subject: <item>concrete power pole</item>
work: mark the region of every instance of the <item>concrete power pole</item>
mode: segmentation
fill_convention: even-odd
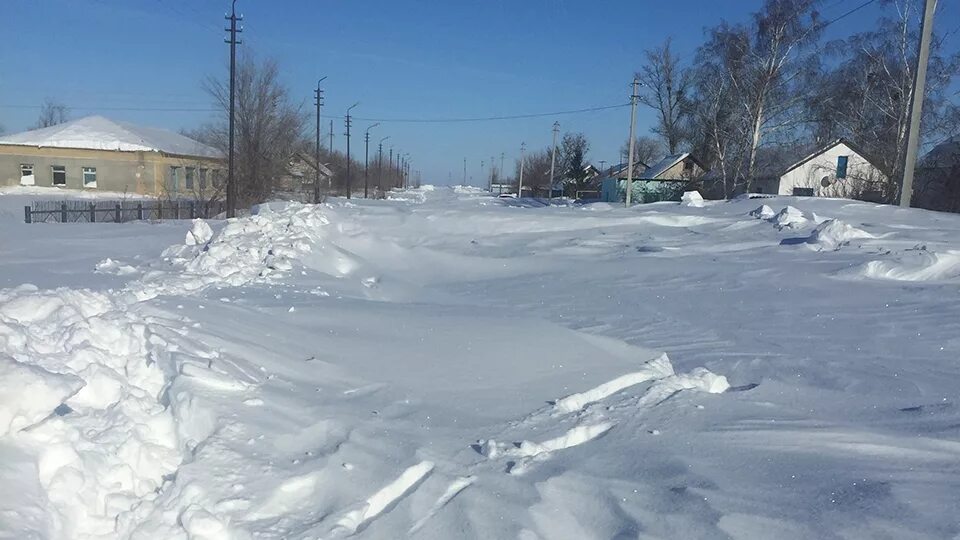
[[[383,145],[384,141],[390,138],[390,136],[387,136],[380,139],[378,146],[378,154],[377,177],[377,183],[378,189],[381,193],[383,192],[382,175],[382,167]]]
[[[351,136],[352,117],[350,111],[360,103],[356,103],[348,107],[345,117],[345,124],[346,130],[345,134],[346,138],[346,185],[347,189],[346,196],[347,200],[351,198],[352,188],[351,165],[350,140]]]
[[[370,130],[375,127],[381,124],[378,122],[373,124],[366,129],[365,136],[365,155],[364,178],[364,199],[368,198],[369,180],[368,168],[369,152]]]
[[[521,142],[520,162],[520,166],[518,184],[518,188],[517,197],[522,198],[523,176],[524,171],[525,151],[526,146],[525,142]]]
[[[923,101],[925,94],[925,86],[934,16],[937,0],[926,0],[921,31],[921,38],[914,76],[908,140],[902,168],[903,174],[900,190],[899,206],[904,207],[910,207],[911,203],[914,173],[917,157],[919,141],[919,133]]]
[[[333,155],[334,149],[334,123],[332,118],[329,123],[329,150],[331,155]]]
[[[553,125],[553,142],[551,156],[551,163],[550,176],[548,190],[548,201],[552,201],[553,188],[555,180],[555,163],[557,147],[557,142],[560,125],[558,121],[555,121]]]
[[[468,159],[464,158],[463,163],[463,186],[467,185],[467,160]]]
[[[228,218],[235,217],[238,201],[238,188],[235,173],[235,108],[236,94],[235,90],[236,68],[236,45],[241,44],[235,36],[243,30],[237,28],[237,22],[242,20],[242,16],[237,18],[235,8],[236,0],[233,0],[231,14],[225,18],[230,21],[230,37],[224,41],[230,44],[229,122],[229,128],[228,173],[226,191],[226,214]]]
[[[635,77],[632,84],[632,93],[630,97],[631,113],[630,122],[628,159],[627,170],[628,170],[626,184],[625,204],[628,208],[631,204],[633,169],[635,146],[634,134],[636,117],[636,110],[637,102],[639,97],[638,93],[639,89],[639,79]]]
[[[317,87],[315,91],[316,119],[316,132],[315,161],[316,167],[313,193],[314,197],[314,204],[320,204],[320,161],[321,117],[321,110],[323,103],[323,91],[319,84],[328,77],[325,76],[318,80]]]

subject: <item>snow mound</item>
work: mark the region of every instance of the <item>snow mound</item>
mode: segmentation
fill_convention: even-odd
[[[102,260],[95,265],[95,273],[118,275],[119,276],[135,274],[138,271],[132,266],[123,264],[110,258],[107,258]]]
[[[798,228],[804,226],[808,221],[801,210],[791,206],[787,206],[770,219],[778,229],[782,230],[785,228]]]
[[[185,245],[190,246],[197,246],[204,245],[209,242],[213,235],[213,232],[210,226],[202,219],[195,219],[191,229],[187,234],[185,240]]]
[[[0,351],[0,409],[0,430],[10,433],[38,451],[38,477],[53,512],[52,538],[113,537],[118,518],[143,500],[155,496],[165,477],[176,470],[182,457],[171,412],[160,403],[167,381],[155,358],[147,327],[106,295],[94,291],[62,289],[42,292],[29,285],[0,292]]]
[[[681,198],[681,203],[683,206],[698,207],[704,207],[704,200],[701,194],[697,191],[688,191],[684,192]]]
[[[852,240],[875,238],[872,234],[839,220],[834,219],[824,221],[817,226],[807,239],[807,244],[815,249],[822,250],[837,250],[841,247],[849,244]]]
[[[774,211],[770,206],[766,205],[761,205],[761,206],[750,212],[749,215],[758,219],[769,220],[776,215]]]
[[[902,256],[892,260],[881,260],[871,261],[854,270],[853,275],[876,279],[919,282],[924,281],[951,281],[960,279],[960,250],[950,250],[943,252],[936,252],[923,249],[917,249],[906,252]]]
[[[141,280],[127,286],[135,301],[143,301],[160,295],[192,293],[213,285],[240,286],[259,280],[271,280],[282,276],[323,244],[329,222],[321,206],[291,203],[284,205],[260,206],[255,214],[232,220],[215,236],[205,221],[195,220],[184,244],[172,246],[161,255],[171,268],[147,273]],[[347,273],[355,266],[347,255],[334,253],[331,272],[341,274]]]

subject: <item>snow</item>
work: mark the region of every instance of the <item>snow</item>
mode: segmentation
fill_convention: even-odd
[[[687,206],[698,207],[704,206],[704,200],[698,191],[688,191],[684,192],[681,198],[681,203]]]
[[[116,121],[100,116],[95,115],[81,118],[53,126],[19,133],[0,136],[0,144],[27,146],[103,150],[133,152],[139,151],[158,152],[174,155],[218,158],[222,157],[220,151],[177,133],[166,130],[135,125],[125,122]]]
[[[0,217],[7,231],[0,253],[0,537],[23,538],[507,538],[952,538],[960,532],[956,501],[960,495],[960,373],[960,303],[960,216],[848,201],[783,197],[704,204],[530,206],[496,198],[477,189],[429,187],[392,192],[388,201],[334,200],[321,206],[271,202],[235,220],[120,224],[22,224],[16,211],[25,194],[0,196]]]

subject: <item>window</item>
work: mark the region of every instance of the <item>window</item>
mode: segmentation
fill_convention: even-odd
[[[52,184],[55,186],[66,186],[66,170],[65,166],[55,165],[51,167],[52,175]]]
[[[180,167],[171,166],[169,170],[169,175],[167,187],[167,192],[177,192],[179,189],[180,171]]]
[[[208,169],[202,167],[199,171],[199,187],[201,191],[205,190],[207,187],[207,183]]]
[[[97,176],[95,167],[82,167],[83,187],[86,188],[97,188]]]
[[[20,181],[20,185],[30,186],[35,185],[34,168],[33,164],[21,164],[20,167],[21,176]]]
[[[793,187],[793,196],[801,196],[810,197],[814,196],[814,188],[807,188]]]
[[[194,188],[195,174],[195,168],[191,167],[187,167],[185,170],[185,189],[191,192]]]
[[[843,179],[846,178],[847,174],[848,156],[838,156],[837,159],[836,177],[839,179]]]

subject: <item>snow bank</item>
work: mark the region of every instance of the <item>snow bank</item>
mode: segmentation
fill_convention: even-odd
[[[839,220],[834,219],[824,221],[814,229],[807,240],[807,244],[816,249],[821,250],[837,250],[854,240],[874,238],[872,234]]]
[[[171,413],[159,402],[167,382],[162,371],[154,360],[147,327],[105,294],[83,290],[40,291],[30,285],[0,292],[0,351],[0,406],[0,433],[10,433],[38,450],[38,476],[57,518],[53,519],[54,537],[71,538],[114,534],[117,517],[145,498],[154,497],[165,476],[175,471],[182,458]]]
[[[804,216],[802,211],[792,206],[786,206],[781,211],[771,218],[771,220],[777,228],[781,230],[785,228],[798,228],[804,226],[808,221]]]
[[[688,191],[684,192],[681,198],[681,203],[683,206],[698,207],[704,207],[704,199],[698,191]]]
[[[201,290],[211,285],[230,286],[241,286],[257,280],[269,280],[281,277],[322,245],[329,222],[321,206],[291,203],[284,205],[261,205],[255,214],[231,221],[216,235],[203,220],[195,220],[182,245],[171,246],[161,255],[169,265],[168,269],[149,272],[140,280],[127,286],[135,301],[142,301],[161,295],[184,294]],[[348,255],[339,252],[331,254],[329,272],[341,275],[350,271],[355,265]]]
[[[749,213],[750,215],[758,219],[769,220],[775,216],[776,214],[772,208],[766,205],[762,205]]]
[[[908,251],[893,259],[871,261],[852,271],[853,275],[867,278],[903,281],[950,281],[960,279],[960,250],[950,250],[942,252],[929,251],[925,249],[917,249]]]

